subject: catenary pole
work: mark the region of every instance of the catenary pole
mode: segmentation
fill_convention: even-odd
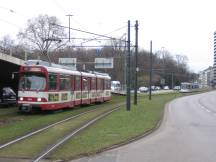
[[[134,95],[134,105],[137,105],[137,80],[138,66],[137,64],[138,60],[138,20],[136,20],[135,27],[135,80]]]
[[[128,20],[128,37],[127,46],[128,50],[127,57],[127,63],[126,70],[127,80],[126,84],[127,90],[126,105],[126,110],[129,111],[130,111],[130,105],[131,107],[130,102],[130,97],[131,99],[130,94],[130,20]]]
[[[149,81],[149,100],[151,100],[152,92],[152,87],[151,89],[152,85],[152,39],[150,42],[150,64],[149,77],[150,78]]]
[[[69,37],[68,38],[70,43],[70,17],[74,15],[69,14],[67,15],[65,15],[69,17]]]

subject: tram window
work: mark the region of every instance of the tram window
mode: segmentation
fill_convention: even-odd
[[[100,79],[97,78],[97,81],[96,86],[98,91],[100,89],[99,85],[100,85],[99,81],[100,83]]]
[[[110,81],[108,80],[104,80],[105,84],[105,89],[110,89]]]
[[[83,90],[88,90],[88,79],[87,78],[83,78]]]
[[[111,84],[110,80],[107,80],[108,84],[108,89],[111,89]]]
[[[56,90],[57,88],[57,75],[53,74],[49,74],[49,79],[48,84],[49,90]]]
[[[96,78],[92,78],[91,87],[92,90],[95,90],[96,88]]]
[[[70,89],[71,85],[70,83],[70,79],[69,76],[67,76],[61,75],[60,78],[60,90],[66,90]]]
[[[105,87],[104,86],[104,79],[101,79],[101,88],[103,91]]]
[[[97,80],[97,90],[102,90],[103,86],[102,87],[102,82],[103,80],[99,78]]]
[[[104,89],[108,89],[108,84],[107,80],[104,80]]]
[[[67,90],[71,89],[70,78],[71,77],[67,76],[65,78],[65,90]]]
[[[64,90],[65,88],[65,80],[64,76],[60,76],[60,90]]]
[[[71,76],[71,89],[74,90],[75,86],[74,88],[75,84],[74,86],[75,83],[74,80],[74,76]]]
[[[76,90],[81,90],[80,81],[80,76],[76,76],[75,79],[75,84],[76,82],[75,89]]]
[[[24,74],[21,78],[19,82],[19,89],[32,90],[44,90],[46,86],[46,80],[45,76],[39,74],[35,74],[31,73],[32,74]]]

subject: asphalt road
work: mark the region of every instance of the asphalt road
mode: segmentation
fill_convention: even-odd
[[[216,91],[206,93],[192,96],[179,98],[169,103],[166,108],[164,119],[160,128],[150,135],[142,139],[135,142],[113,150],[107,151],[91,157],[87,157],[75,160],[72,162],[216,162]]]

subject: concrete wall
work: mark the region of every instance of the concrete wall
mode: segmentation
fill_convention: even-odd
[[[22,65],[24,64],[24,60],[21,60],[19,59],[6,54],[0,53],[0,87],[4,87],[7,86],[12,87],[12,88],[17,94],[18,86],[18,73],[20,65]],[[14,74],[14,78],[12,80],[12,74]]]

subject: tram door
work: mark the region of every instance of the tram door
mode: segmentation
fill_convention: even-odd
[[[83,77],[82,80],[82,104],[90,104],[89,94],[90,88],[90,78],[88,77]]]
[[[75,92],[74,94],[75,88],[75,76],[71,76],[71,89],[70,94],[71,92],[71,97],[70,101],[72,101],[74,107],[75,103]]]

